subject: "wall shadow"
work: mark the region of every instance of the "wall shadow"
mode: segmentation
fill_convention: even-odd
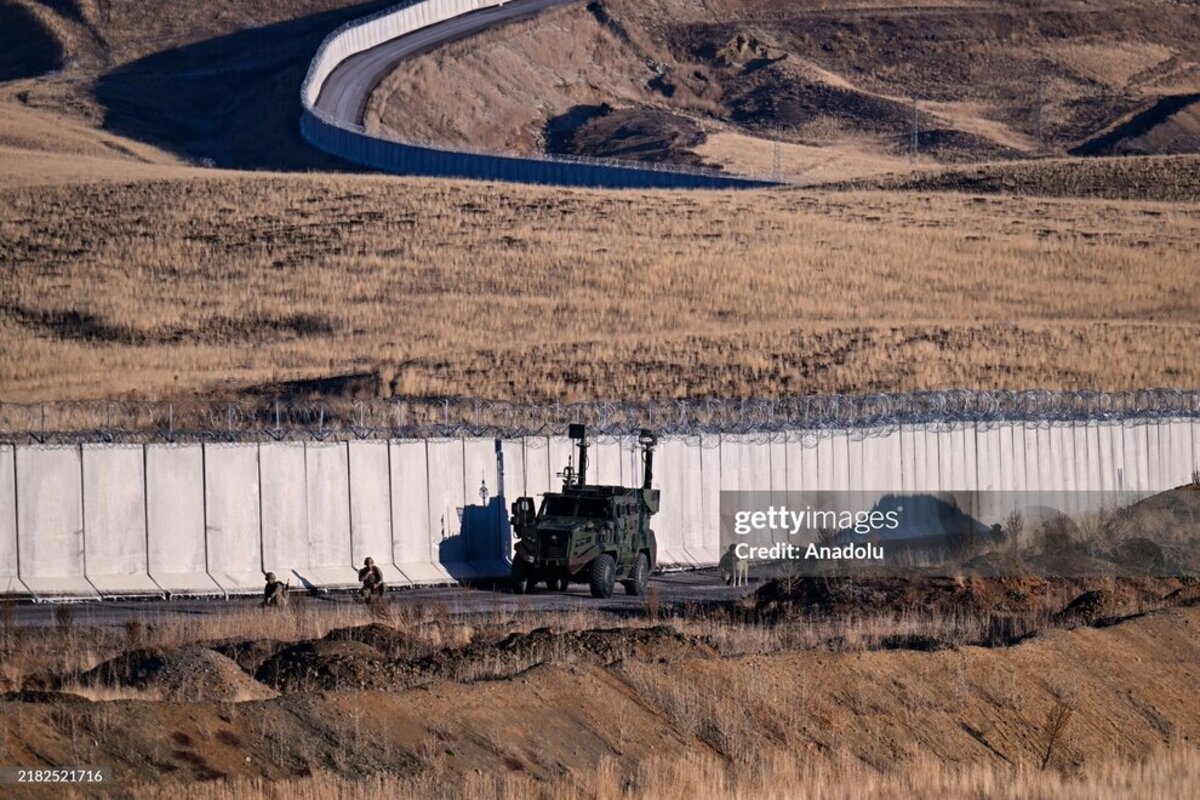
[[[393,0],[367,3],[235,33],[151,55],[106,73],[98,82],[93,93],[105,111],[104,128],[111,132],[158,146],[197,162],[224,168],[284,170],[331,169],[356,169],[308,145],[299,133],[300,103],[299,92],[311,61],[324,38],[342,24],[395,4]]]
[[[460,534],[440,540],[438,556],[440,564],[457,580],[468,580],[476,577],[475,571],[468,567],[469,562],[498,562],[507,558],[502,541],[507,523],[506,502],[503,496],[491,497],[486,504],[466,505],[461,509]]]

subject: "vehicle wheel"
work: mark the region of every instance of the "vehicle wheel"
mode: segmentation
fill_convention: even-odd
[[[550,592],[562,592],[567,590],[567,583],[566,579],[559,577],[554,577],[547,579],[547,587]]]
[[[591,593],[593,597],[602,599],[611,597],[614,588],[616,572],[616,562],[610,554],[603,554],[595,559],[590,566],[589,580]]]
[[[534,584],[534,580],[526,563],[520,560],[514,560],[511,571],[511,578],[510,585],[513,593],[518,594],[526,594],[532,591]]]
[[[647,591],[649,575],[649,566],[648,561],[644,553],[639,553],[630,574],[630,579],[623,582],[626,593],[633,596],[644,596]]]

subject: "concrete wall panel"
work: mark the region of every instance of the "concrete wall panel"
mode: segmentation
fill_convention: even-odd
[[[941,432],[935,428],[922,428],[917,431],[916,443],[917,445],[916,462],[917,473],[915,491],[923,493],[940,491],[942,487],[941,476]]]
[[[1078,490],[1086,492],[1095,492],[1102,490],[1102,462],[1100,452],[1100,423],[1079,422],[1074,427],[1076,462],[1076,481]]]
[[[305,482],[307,509],[308,553],[307,576],[310,581],[324,588],[333,588],[358,585],[358,569],[362,562],[354,562],[351,534],[349,457],[346,443],[310,443],[305,444]]]
[[[594,442],[589,451],[589,471],[588,482],[603,485],[623,485],[621,465],[622,457],[620,440],[613,438]]]
[[[13,446],[0,444],[0,594],[22,595],[30,591],[19,581],[18,570],[17,511],[15,450]]]
[[[719,447],[720,490],[727,492],[741,491],[742,481],[742,463],[738,437],[731,435],[722,435],[718,437]]]
[[[393,547],[389,444],[385,441],[352,441],[348,443],[347,463],[349,474],[349,501],[351,564],[359,568],[367,557],[371,557],[383,572],[385,582],[393,587],[411,583],[395,565],[393,559]]]
[[[706,523],[704,515],[703,452],[699,437],[684,437],[679,439],[683,446],[684,470],[680,484],[681,494],[679,498],[681,511],[683,547],[689,561],[698,565],[712,565],[718,562],[719,535],[716,548],[706,536]]]
[[[451,582],[452,578],[440,565],[435,540],[430,528],[430,511],[426,443],[422,440],[409,441],[394,441],[390,443],[392,516],[393,522],[393,559],[396,566],[409,581],[419,584]]]
[[[719,443],[720,436],[715,435],[698,436],[698,448],[700,452],[701,484],[701,520],[702,542],[696,557],[704,558],[706,564],[716,562],[710,560],[720,555],[720,497],[721,475],[721,449]]]
[[[205,500],[208,573],[224,592],[237,593],[262,591],[263,586],[258,445],[206,445],[204,449]]]
[[[1145,493],[1151,489],[1148,460],[1149,454],[1147,435],[1147,424],[1133,424],[1122,427],[1123,469],[1124,490],[1136,494]]]
[[[309,541],[306,478],[305,447],[304,443],[263,443],[259,449],[260,466],[262,560],[264,570],[295,586],[314,587],[309,569]]]
[[[772,493],[774,503],[780,503],[784,501],[787,488],[787,443],[782,436],[772,438],[768,445],[770,464],[770,489]]]
[[[1147,489],[1152,492],[1158,492],[1170,487],[1166,486],[1165,472],[1160,444],[1160,436],[1161,424],[1155,419],[1145,425],[1145,432]]]
[[[787,466],[787,491],[798,492],[815,489],[817,482],[817,462],[816,437],[810,434],[789,434],[785,455]]]
[[[160,594],[161,590],[148,576],[144,451],[141,445],[88,445],[82,446],[83,476],[84,537],[86,575],[89,581],[102,595],[121,594],[150,595]]]
[[[1096,434],[1098,490],[1108,492],[1116,491],[1119,487],[1117,467],[1119,466],[1117,459],[1117,451],[1113,447],[1119,447],[1119,439],[1114,439],[1113,432],[1115,425],[1111,423],[1101,422],[1094,424]]]
[[[1185,485],[1191,482],[1195,461],[1191,436],[1191,422],[1186,420],[1168,420],[1160,424],[1160,449],[1165,453],[1165,465],[1163,478],[1164,488],[1173,488]]]
[[[901,487],[905,493],[913,492],[918,488],[922,475],[921,467],[924,467],[925,457],[924,429],[913,426],[902,426],[900,430],[901,444]]]
[[[657,539],[659,563],[665,566],[691,566],[696,563],[685,547],[685,527],[686,523],[685,506],[688,500],[688,448],[682,439],[675,437],[661,439],[656,449],[653,486],[660,490],[660,512],[651,520]]]
[[[706,457],[710,454],[704,451],[703,440],[699,437],[685,437],[683,441],[686,451],[686,463],[688,470],[683,487],[683,519],[684,549],[697,565],[715,565],[720,559],[720,518],[707,518],[709,501],[706,496]],[[720,464],[709,464],[708,471],[714,481],[720,483]],[[652,520],[656,532],[656,522]]]
[[[976,485],[981,493],[979,505],[976,510],[977,517],[986,524],[997,522],[1003,523],[1008,513],[1010,504],[999,492],[1003,489],[1004,475],[1002,460],[1001,443],[1002,439],[1008,432],[994,425],[978,425],[975,430],[976,474]]]
[[[888,431],[874,430],[863,440],[862,489],[882,493],[900,493],[904,484],[902,474],[903,461],[902,438],[900,431],[897,429]]]
[[[515,534],[512,530],[509,516],[512,504],[518,497],[529,496],[526,487],[525,447],[523,440],[505,440],[502,444],[503,473],[502,494],[504,500],[500,523],[501,527],[501,543],[507,543],[508,549],[504,554],[505,559],[510,564],[515,545]]]
[[[467,543],[462,536],[462,517],[467,496],[462,439],[430,440],[426,443],[428,473],[429,511],[428,527],[436,550],[438,563],[456,580],[465,580],[477,577],[469,562]]]
[[[1022,428],[1024,444],[1026,486],[1029,491],[1051,491],[1051,467],[1049,433],[1048,427],[1027,424]]]
[[[1025,426],[1021,424],[1012,424],[1011,429],[1011,450],[1012,456],[1011,467],[1006,469],[1006,474],[1011,476],[1013,491],[1025,491],[1029,489],[1030,485],[1028,457],[1026,451],[1027,439]]]
[[[833,432],[832,439],[832,471],[830,476],[831,486],[834,490],[844,491],[850,489],[850,461],[849,438],[845,431]]]
[[[865,467],[868,447],[863,440],[870,432],[859,430],[845,432],[847,455],[847,485],[850,491],[861,492],[867,488]]]
[[[943,426],[937,429],[928,431],[926,435],[927,439],[927,446],[931,439],[936,441],[937,464],[938,476],[936,485],[937,491],[950,491],[960,486],[961,481],[959,475],[956,471],[956,465],[961,467],[961,442],[956,440],[955,432],[947,427]]]
[[[1002,455],[1002,437],[1007,432],[994,425],[978,425],[975,430],[976,452],[976,486],[981,491],[991,492],[1002,490],[1005,485]]]
[[[524,444],[525,482],[525,494],[533,498],[536,506],[540,508],[542,497],[552,487],[549,462],[550,454],[547,437],[526,437]]]
[[[146,509],[149,575],[163,591],[173,594],[194,595],[218,594],[222,590],[207,573],[207,549],[205,533],[204,474],[204,453],[201,445],[147,445],[145,454],[146,464]]]
[[[91,596],[96,591],[85,578],[81,466],[79,447],[18,447],[16,451],[18,552],[20,556],[19,575],[22,583],[34,594],[56,596]]]
[[[465,439],[464,446],[465,500],[461,531],[465,543],[468,560],[473,570],[481,577],[502,577],[508,575],[510,570],[507,559],[511,552],[511,545],[505,537],[508,528],[505,498],[500,494],[498,440],[486,439]]]

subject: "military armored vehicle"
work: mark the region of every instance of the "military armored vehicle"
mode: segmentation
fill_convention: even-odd
[[[610,598],[618,581],[630,595],[645,595],[648,579],[657,562],[656,538],[650,527],[650,517],[659,510],[659,491],[651,488],[653,475],[653,453],[657,440],[649,430],[641,430],[639,438],[644,468],[644,480],[641,488],[588,484],[587,430],[583,425],[570,425],[569,434],[578,447],[578,467],[573,469],[569,463],[562,473],[562,491],[546,493],[536,511],[533,497],[521,497],[512,504],[512,528],[517,539],[511,572],[512,586],[517,593],[529,592],[542,580],[550,591],[565,591],[571,583],[588,583],[593,597]]]

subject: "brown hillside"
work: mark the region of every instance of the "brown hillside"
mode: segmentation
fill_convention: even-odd
[[[913,4],[795,2],[779,0],[722,0],[699,5],[681,0],[594,0],[554,11],[538,19],[443,48],[429,57],[403,65],[379,87],[367,113],[368,125],[420,140],[530,152],[541,150],[662,160],[705,160],[745,171],[764,164],[672,133],[687,119],[717,140],[733,135],[784,142],[782,173],[805,174],[832,156],[842,160],[839,178],[876,171],[909,154],[913,97],[921,101],[919,146],[923,160],[946,163],[1023,158],[1041,151],[1062,154],[1164,97],[1200,90],[1200,11],[1193,4],[1077,3],[921,2]],[[1197,152],[1189,111],[1152,134],[1129,131],[1108,151],[1140,154]],[[643,124],[630,134],[614,127],[604,141],[590,132],[565,137],[562,128],[589,123],[582,111],[605,103],[621,114],[640,113]],[[649,139],[646,122],[659,119],[657,147],[621,147],[624,136]],[[849,147],[858,157],[848,162],[842,152]]]

